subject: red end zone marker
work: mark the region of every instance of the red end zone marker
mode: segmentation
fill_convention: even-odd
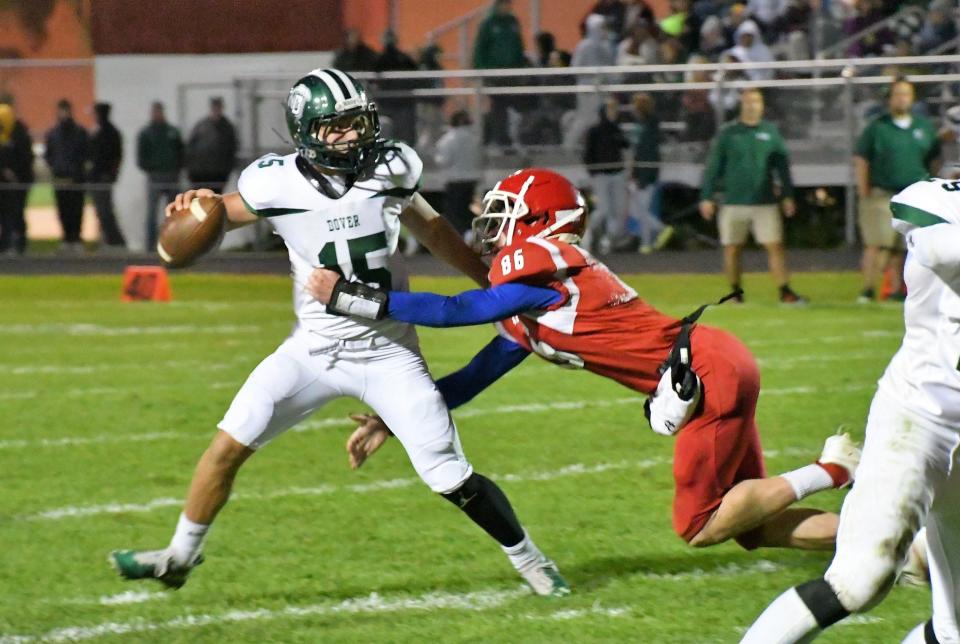
[[[138,301],[170,301],[172,296],[166,269],[159,266],[128,266],[125,270],[121,296],[121,300],[125,302]]]

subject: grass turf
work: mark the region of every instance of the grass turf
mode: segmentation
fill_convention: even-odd
[[[784,588],[823,573],[828,554],[777,550],[746,552],[731,544],[694,551],[670,531],[672,441],[646,429],[638,395],[589,373],[565,371],[533,357],[458,414],[464,448],[477,470],[501,482],[537,543],[560,564],[575,594],[559,602],[516,593],[520,582],[492,540],[417,481],[399,445],[390,443],[359,472],[348,471],[342,446],[350,426],[336,421],[360,406],[354,401],[337,401],[251,459],[238,478],[235,498],[218,520],[207,541],[207,561],[177,594],[119,580],[105,562],[109,550],[121,547],[161,547],[168,542],[193,466],[227,405],[249,371],[285,337],[293,321],[286,278],[176,274],[172,282],[176,300],[169,304],[120,304],[120,277],[1,277],[0,282],[0,526],[0,644],[44,638],[195,642],[514,641],[736,642],[743,628]],[[766,276],[747,276],[747,305],[710,308],[703,322],[733,331],[749,344],[761,361],[764,385],[758,418],[771,473],[811,462],[826,436],[843,423],[859,438],[875,381],[900,342],[901,310],[897,307],[851,305],[858,283],[854,275],[809,274],[796,277],[794,285],[814,302],[806,308],[781,308]],[[829,631],[821,641],[890,642],[929,615],[929,592],[898,587],[877,610]],[[627,279],[650,303],[679,316],[725,292],[720,277],[633,276]],[[421,331],[422,348],[436,376],[455,370],[493,335],[491,327]],[[413,288],[450,292],[469,286],[463,279],[415,279]],[[809,498],[808,505],[837,509],[843,493],[827,492]],[[537,403],[578,402],[562,410]]]

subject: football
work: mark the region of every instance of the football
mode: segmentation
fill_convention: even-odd
[[[192,200],[188,208],[176,210],[162,223],[157,246],[157,251],[166,267],[181,268],[189,266],[201,256],[214,248],[219,244],[226,227],[226,211],[221,197],[199,197]]]

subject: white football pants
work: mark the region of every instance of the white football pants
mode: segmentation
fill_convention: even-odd
[[[417,347],[416,335],[411,327],[408,336],[397,342],[382,336],[360,341],[336,341],[298,329],[273,353],[257,366],[240,389],[218,427],[244,445],[257,449],[310,415],[335,398],[354,397],[369,405],[382,418],[404,447],[417,473],[433,491],[442,494],[454,491],[472,474],[472,468],[463,453],[454,423]]]
[[[881,601],[892,585],[917,531],[926,523],[933,601],[933,619],[936,635],[942,644],[960,642],[957,600],[960,596],[960,473],[956,468],[960,438],[957,429],[941,427],[910,414],[891,396],[879,390],[873,400],[867,422],[865,444],[853,488],[846,498],[841,512],[835,556],[825,575],[844,607],[852,613],[867,610]]]

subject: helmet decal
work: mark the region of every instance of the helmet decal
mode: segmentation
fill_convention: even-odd
[[[306,104],[311,99],[311,92],[304,84],[299,84],[292,89],[288,98],[288,108],[295,119],[299,122],[302,117]]]

